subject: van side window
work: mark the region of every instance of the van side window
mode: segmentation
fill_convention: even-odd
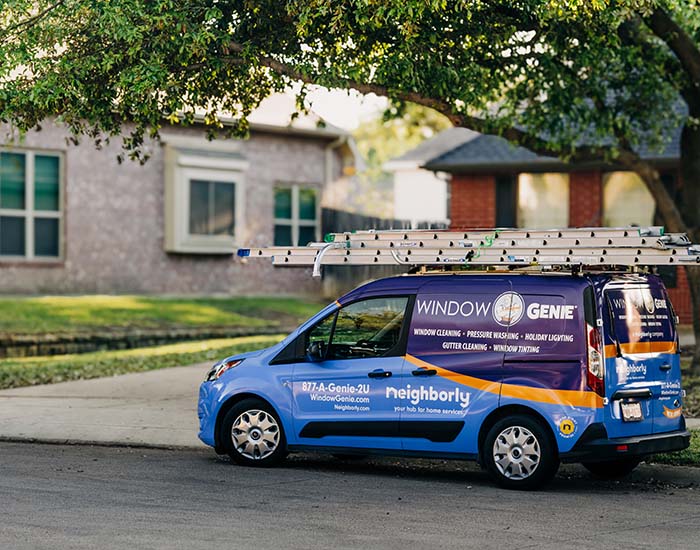
[[[313,343],[322,343],[325,350],[325,359],[348,359],[389,356],[394,354],[401,340],[408,297],[387,297],[383,298],[372,298],[352,303],[344,307],[315,326],[307,334],[306,348]]]
[[[325,351],[328,347],[335,322],[337,314],[337,312],[334,312],[316,325],[307,333],[307,339],[305,349],[308,349],[309,346],[313,344],[320,344]]]

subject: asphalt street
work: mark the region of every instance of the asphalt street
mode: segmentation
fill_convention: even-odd
[[[585,548],[651,548],[697,549],[700,538],[700,469],[642,465],[639,471],[621,483],[594,480],[579,466],[566,466],[547,490],[534,493],[505,491],[495,487],[476,466],[457,462],[380,459],[348,463],[326,456],[300,455],[271,470],[235,466],[207,450],[170,450],[37,444],[0,442],[0,545],[1,549],[128,548],[169,549],[226,548],[235,549],[456,548],[578,549]]]

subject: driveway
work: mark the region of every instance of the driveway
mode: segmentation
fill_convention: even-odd
[[[205,375],[210,362],[191,366],[171,368],[99,379],[70,382],[0,391],[0,439],[63,442],[85,442],[106,444],[204,448],[198,438],[197,401],[198,388]]]

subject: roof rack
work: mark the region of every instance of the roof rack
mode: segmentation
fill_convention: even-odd
[[[323,242],[312,242],[306,246],[239,249],[237,255],[242,258],[263,257],[271,258],[274,266],[313,266],[313,276],[321,276],[321,265],[399,265],[415,267],[428,266],[505,266],[509,268],[532,267],[579,270],[609,267],[629,269],[647,266],[700,264],[700,246],[692,244],[685,233],[666,233],[661,225],[648,227],[533,229],[479,229],[470,231],[430,230],[372,230],[327,234]]]

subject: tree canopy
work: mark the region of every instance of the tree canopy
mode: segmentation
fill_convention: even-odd
[[[651,28],[657,11],[675,16],[672,21],[694,36],[700,27],[700,14],[695,1],[513,0],[345,0],[232,1],[228,0],[0,0],[0,116],[25,130],[56,114],[76,131],[117,133],[125,119],[137,124],[137,130],[126,149],[138,149],[142,132],[153,132],[167,120],[191,122],[197,109],[206,113],[209,124],[217,125],[216,114],[224,111],[241,117],[235,132],[246,132],[246,115],[266,96],[296,80],[332,87],[351,88],[427,105],[448,116],[454,124],[518,140],[532,149],[569,158],[617,154],[619,148],[653,145],[685,114],[668,107],[678,99],[678,88],[692,84],[679,59]]]
[[[385,176],[383,165],[393,158],[399,156],[451,126],[447,118],[431,109],[408,103],[390,105],[382,115],[362,123],[353,133],[359,150],[367,164],[366,174],[373,180],[377,180]]]

